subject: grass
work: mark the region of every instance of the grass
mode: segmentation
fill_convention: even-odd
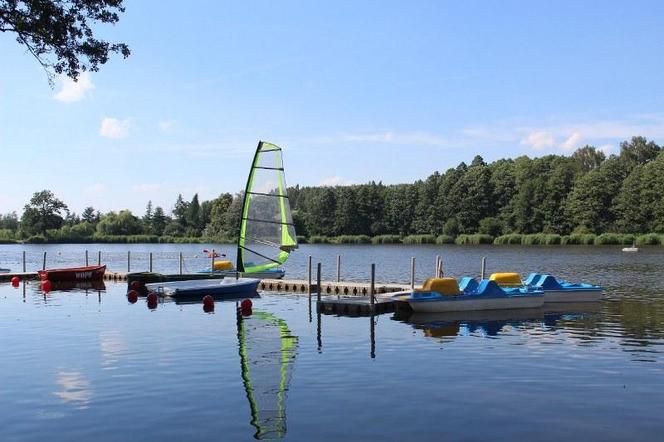
[[[410,235],[403,238],[403,244],[407,244],[411,245],[416,244],[436,244],[436,236],[428,234],[422,234],[420,235]]]
[[[397,235],[378,235],[371,238],[371,243],[374,244],[401,244],[402,240],[401,236]]]
[[[494,240],[493,236],[486,234],[463,234],[458,236],[457,236],[455,240],[455,244],[460,245],[472,245],[489,244],[493,244]]]

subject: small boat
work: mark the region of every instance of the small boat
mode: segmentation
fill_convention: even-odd
[[[639,251],[639,250],[638,246],[637,248],[634,242],[631,247],[628,247],[622,248],[622,251],[625,252],[634,253]]]
[[[255,294],[260,280],[252,278],[226,278],[222,279],[189,280],[147,284],[146,289],[159,295],[173,297],[193,297],[211,295],[216,298],[235,299],[250,295]]]
[[[105,273],[106,267],[105,265],[99,265],[93,266],[55,269],[47,269],[38,271],[38,275],[41,280],[49,280],[53,282],[62,281],[74,281],[97,280],[103,279]]]
[[[287,260],[290,254],[298,248],[297,239],[288,196],[281,147],[271,143],[259,141],[248,176],[244,194],[237,245],[237,258],[235,266],[229,260],[213,261],[211,267],[201,271],[220,276],[234,276],[238,273],[254,278],[269,279],[282,279],[285,273],[281,267]]]
[[[554,276],[543,274],[531,273],[524,282],[525,286],[540,288],[544,291],[545,297],[544,299],[545,303],[576,302],[597,302],[601,299],[603,291],[601,286],[584,283],[572,283],[562,280],[557,280]]]
[[[537,308],[542,306],[544,301],[544,293],[542,289],[528,287],[516,288],[501,288],[495,281],[483,280],[479,283],[473,278],[467,277],[462,279],[460,284],[453,278],[431,278],[426,281],[421,289],[416,290],[405,296],[402,295],[399,299],[408,303],[414,312],[436,313],[441,312]]]
[[[262,271],[257,271],[249,273],[244,273],[244,275],[259,279],[282,279],[285,275],[285,271],[280,268],[275,268],[271,269],[267,269]],[[213,271],[209,269],[202,270],[198,272],[200,274],[209,275],[214,278],[230,277],[234,277],[238,272],[234,270],[215,270]]]
[[[489,279],[496,282],[501,287],[528,287],[537,288],[543,290],[545,295],[544,300],[545,303],[565,302],[598,302],[601,298],[603,289],[599,286],[590,284],[580,283],[572,283],[562,280],[557,280],[554,276],[544,274],[532,273],[523,281],[518,273],[510,272],[512,273],[495,273],[491,275]]]

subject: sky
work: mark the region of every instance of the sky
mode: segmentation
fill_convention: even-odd
[[[11,35],[0,34],[0,213],[19,212],[34,192],[47,187],[79,214],[88,205],[103,212],[128,208],[141,215],[149,199],[169,212],[179,192],[188,200],[197,192],[202,200],[242,190],[258,140],[266,140],[282,146],[288,185],[340,185],[378,181],[389,184],[415,181],[481,155],[486,161],[523,155],[569,154],[586,143],[617,154],[619,142],[638,134],[664,144],[664,1],[619,1],[407,1],[223,1],[129,0],[118,25],[97,27],[100,37],[127,43],[133,52],[127,60],[115,56],[97,72],[83,74],[77,83],[59,78],[52,89],[39,65]]]

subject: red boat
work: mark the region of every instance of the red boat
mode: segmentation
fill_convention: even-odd
[[[54,269],[48,269],[37,272],[41,280],[49,280],[53,282],[62,281],[78,281],[101,280],[105,273],[106,268],[105,264],[100,266],[92,266],[72,268]]]

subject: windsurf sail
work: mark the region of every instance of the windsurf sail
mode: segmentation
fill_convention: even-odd
[[[281,148],[273,144],[261,141],[258,145],[252,164],[245,191],[238,242],[237,271],[249,273],[264,271],[276,268],[284,264],[293,250],[297,248],[297,241],[286,187]]]
[[[237,320],[239,346],[242,376],[251,411],[251,424],[256,428],[255,439],[275,439],[284,437],[286,433],[286,396],[292,373],[297,350],[297,336],[292,336],[285,321],[267,312],[255,311],[251,316],[244,317],[238,311]]]

